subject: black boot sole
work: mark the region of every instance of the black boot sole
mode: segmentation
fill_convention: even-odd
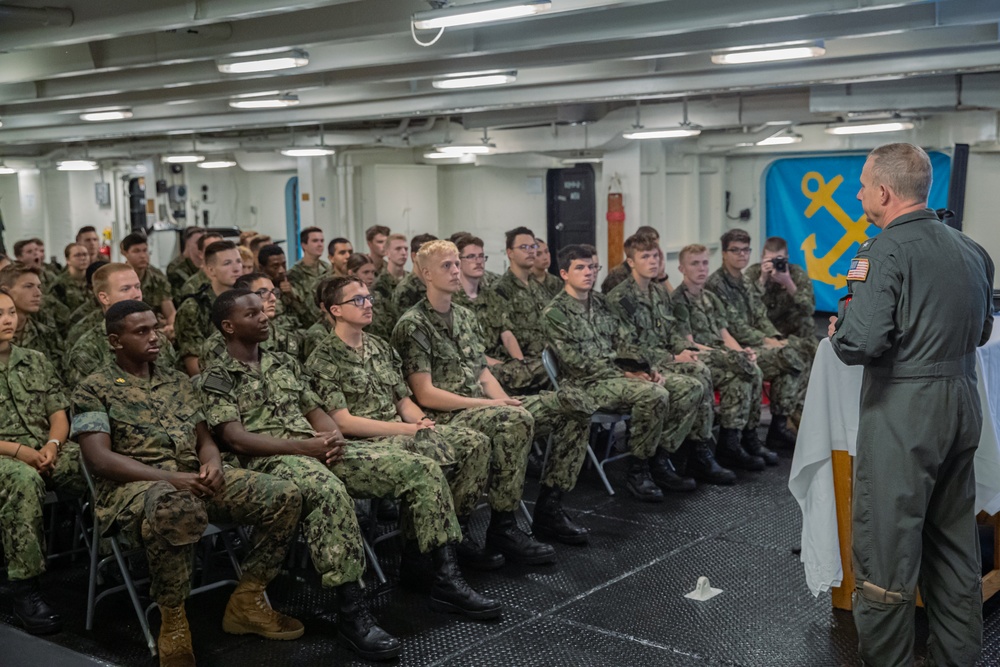
[[[474,620],[490,620],[498,618],[502,615],[503,609],[502,604],[494,608],[476,610],[464,608],[456,604],[431,597],[429,604],[431,609],[438,612],[462,615]]]
[[[16,622],[27,632],[32,635],[41,636],[55,634],[62,631],[62,624],[61,620],[53,622],[47,622],[38,624],[27,622],[21,617],[15,616]]]
[[[487,543],[488,547],[495,550],[503,555],[507,561],[528,565],[539,565],[554,564],[556,561],[556,555],[554,552],[550,554],[541,554],[533,556],[522,554],[501,548],[494,544]]]
[[[563,544],[579,546],[580,545],[585,545],[589,543],[589,532],[574,534],[561,534],[547,529],[537,524],[533,524],[532,531],[537,538],[549,541],[556,541]]]
[[[662,492],[658,495],[642,493],[636,490],[630,485],[627,484],[626,487],[630,494],[635,498],[643,502],[656,503],[662,503],[665,499]]]
[[[371,651],[363,650],[342,634],[338,632],[337,641],[350,650],[367,660],[376,661],[385,661],[397,659],[401,652],[401,646],[396,647],[379,651]]]
[[[498,552],[493,557],[481,558],[458,555],[457,558],[460,565],[465,568],[469,568],[481,571],[492,571],[502,568],[506,563],[504,555]]]

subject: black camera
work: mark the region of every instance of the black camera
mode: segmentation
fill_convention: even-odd
[[[787,272],[788,266],[788,262],[787,258],[778,256],[772,259],[772,267],[775,272]]]

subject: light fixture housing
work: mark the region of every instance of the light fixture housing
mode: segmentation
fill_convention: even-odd
[[[456,163],[470,163],[475,162],[476,157],[474,154],[466,153],[448,153],[437,151],[435,152],[428,152],[423,154],[423,158],[431,160],[452,160]]]
[[[322,146],[315,146],[311,147],[292,147],[280,150],[280,154],[291,157],[318,157],[327,156],[335,154],[335,149],[329,148]]]
[[[491,153],[496,146],[489,143],[482,143],[480,144],[444,144],[434,146],[434,150],[438,152],[454,156],[459,155],[481,155]]]
[[[99,167],[97,163],[91,160],[64,160],[57,163],[57,171],[90,171],[97,170]]]
[[[450,90],[498,86],[512,83],[516,80],[517,74],[516,70],[503,72],[459,74],[432,80],[432,86],[437,89]]]
[[[213,160],[211,161],[206,161],[198,163],[196,166],[202,169],[221,169],[236,166],[237,162],[230,160]]]
[[[756,142],[755,146],[770,146],[787,145],[799,143],[803,140],[803,136],[796,134],[778,134]]]
[[[129,119],[133,117],[132,111],[127,109],[119,109],[117,110],[106,110],[87,112],[80,114],[81,120],[92,122],[108,121]]]
[[[219,59],[215,61],[219,72],[230,74],[242,74],[278,71],[306,66],[309,62],[308,53],[300,49],[294,49],[285,51],[247,56]]]
[[[902,119],[892,119],[879,121],[859,123],[843,123],[827,126],[824,131],[829,134],[843,136],[904,131],[913,129],[915,125],[913,121]]]
[[[563,158],[560,163],[567,166],[584,163],[587,164],[599,164],[603,162],[603,158],[599,156],[581,156],[577,157]]]
[[[249,110],[288,108],[299,104],[298,95],[285,93],[280,95],[267,97],[234,98],[229,100],[229,106],[234,109]]]
[[[199,163],[205,161],[205,156],[198,154],[190,153],[192,154],[180,154],[164,156],[161,160],[165,163],[172,164],[184,164]]]
[[[682,126],[663,128],[637,128],[623,133],[623,138],[635,140],[654,139],[668,139],[692,137],[700,135],[701,131],[700,127],[693,125],[682,125]]]
[[[7,165],[0,164],[0,175],[7,175],[15,174],[19,171],[11,167],[5,166]]]
[[[736,65],[775,62],[804,59],[819,57],[824,55],[826,51],[822,42],[789,46],[756,48],[712,53],[711,58],[713,63],[723,65]]]
[[[532,16],[549,10],[552,4],[551,0],[492,0],[481,2],[418,12],[412,15],[411,21],[414,28],[420,30],[432,30],[496,22]]]

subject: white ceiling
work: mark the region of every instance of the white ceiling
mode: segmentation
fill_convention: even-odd
[[[417,46],[410,33],[410,15],[431,6],[422,0],[114,0],[0,0],[0,157],[35,156],[76,151],[84,143],[93,154],[133,156],[190,141],[194,131],[200,147],[229,151],[289,143],[288,128],[294,126],[300,141],[314,142],[320,124],[330,145],[425,146],[448,137],[478,136],[487,125],[499,151],[603,149],[620,142],[619,134],[635,122],[635,100],[642,100],[642,124],[676,124],[681,118],[680,98],[690,98],[690,120],[721,132],[774,120],[825,122],[856,112],[902,111],[921,117],[958,109],[999,109],[1000,101],[1000,0],[553,0],[552,11],[533,18],[479,27],[448,29],[434,46]],[[709,60],[714,50],[797,42],[824,39],[826,55],[818,59],[762,65],[719,66]],[[255,51],[300,48],[309,52],[308,67],[269,74],[229,75],[218,73],[214,59]],[[432,88],[431,78],[452,73],[517,69],[516,83],[494,89],[443,91]],[[301,104],[284,110],[241,111],[228,108],[230,97],[269,91],[296,92]],[[79,120],[79,112],[109,107],[130,107],[135,117],[126,121],[89,123]],[[552,125],[590,124],[586,134],[575,127],[553,138]],[[9,7],[44,9],[27,18]],[[537,130],[511,129],[549,127],[543,146]]]

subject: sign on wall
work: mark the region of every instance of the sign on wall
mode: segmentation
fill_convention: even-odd
[[[880,231],[875,225],[869,224],[856,196],[860,187],[860,175],[866,159],[865,155],[778,159],[770,165],[765,176],[767,235],[784,237],[788,243],[790,261],[805,268],[813,283],[817,311],[836,312],[838,299],[846,293],[847,273],[860,244]],[[930,155],[933,171],[933,182],[929,199],[930,208],[946,207],[951,164],[949,156],[933,151]]]

